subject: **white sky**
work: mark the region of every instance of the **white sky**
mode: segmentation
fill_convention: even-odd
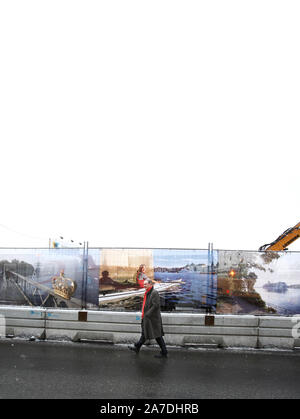
[[[0,246],[48,246],[48,238],[60,235],[76,241],[88,241],[90,246],[207,248],[209,241],[217,248],[255,250],[300,221],[299,167],[300,109],[300,1],[232,0],[183,1],[170,0],[40,1],[4,1],[0,2],[0,87],[1,191]],[[300,250],[300,238],[289,249]]]

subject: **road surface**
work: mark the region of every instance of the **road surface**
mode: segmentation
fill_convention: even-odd
[[[45,398],[66,399],[158,399],[251,398],[300,398],[300,353],[289,351],[267,351],[215,349],[207,350],[176,348],[170,348],[168,360],[154,358],[154,354],[158,353],[158,347],[153,346],[142,349],[139,356],[128,350],[126,345],[107,345],[92,343],[51,342],[43,341],[29,341],[17,339],[0,339],[0,399],[8,398],[39,399]]]

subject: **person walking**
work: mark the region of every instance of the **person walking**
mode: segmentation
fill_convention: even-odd
[[[155,355],[155,357],[160,358],[167,358],[168,352],[163,338],[164,334],[160,309],[160,300],[159,293],[154,289],[152,280],[148,278],[144,280],[144,284],[145,292],[142,309],[142,319],[141,324],[142,332],[141,336],[139,340],[136,344],[128,346],[128,348],[138,354],[142,346],[147,340],[156,339],[156,341],[160,347],[161,351],[159,355]]]

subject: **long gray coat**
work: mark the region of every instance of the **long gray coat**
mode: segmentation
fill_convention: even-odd
[[[160,299],[159,294],[153,287],[148,293],[144,309],[143,327],[146,340],[155,339],[164,335],[164,334],[160,309]]]

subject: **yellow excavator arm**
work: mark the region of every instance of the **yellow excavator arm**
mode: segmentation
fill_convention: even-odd
[[[276,240],[271,243],[267,244],[264,245],[259,248],[259,251],[282,251],[287,250],[287,246],[288,246],[300,237],[300,221],[299,223],[283,232]]]

